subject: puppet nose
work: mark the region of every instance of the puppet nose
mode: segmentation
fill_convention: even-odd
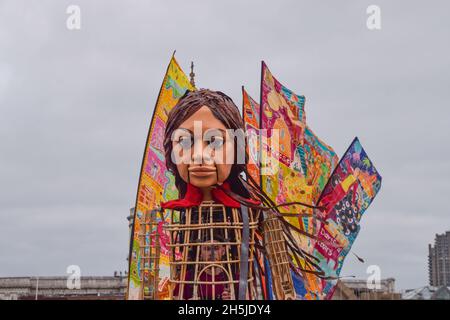
[[[193,164],[201,165],[204,164],[211,164],[213,163],[210,152],[205,152],[207,151],[206,147],[207,147],[206,143],[195,141],[194,146],[192,154],[192,160]]]

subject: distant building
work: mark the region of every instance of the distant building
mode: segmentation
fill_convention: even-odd
[[[419,288],[407,290],[402,296],[402,300],[450,300],[450,287],[443,286],[439,287],[428,286],[424,286]]]
[[[395,292],[395,278],[388,278],[386,279],[380,279],[380,288],[369,289],[367,284],[367,280],[363,279],[357,279],[339,280],[334,294],[332,298],[334,300],[400,300],[402,294]]]
[[[444,234],[440,235],[436,234],[435,240],[434,247],[429,243],[429,254],[428,258],[429,270],[429,282],[430,286],[437,287],[446,286],[450,286],[450,231],[448,231]]]
[[[80,289],[69,289],[68,282],[68,278],[64,276],[48,277],[8,277],[0,278],[0,300],[86,300],[90,299],[115,300],[123,300],[125,295],[127,274],[119,275],[112,276],[88,276],[80,278]]]
[[[336,283],[336,287],[333,296],[332,295],[332,300],[358,300],[358,298],[353,291],[353,290],[348,287],[340,280]]]

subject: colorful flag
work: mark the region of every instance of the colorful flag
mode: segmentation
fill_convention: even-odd
[[[284,86],[272,75],[264,62],[262,62],[261,95],[261,128],[268,131],[262,131],[263,139],[262,158],[272,165],[276,173],[272,175],[262,175],[262,187],[276,203],[292,201],[298,201],[315,204],[327,181],[338,161],[336,154],[333,149],[318,138],[306,123],[305,104],[305,97],[296,94]],[[266,167],[263,162],[262,168]]]
[[[168,113],[176,104],[180,98],[187,90],[194,90],[188,79],[172,55],[161,87],[151,121],[146,143],[139,180],[135,207],[135,211],[130,244],[129,266],[127,296],[128,300],[142,299],[149,289],[146,281],[154,270],[149,265],[143,265],[142,257],[148,254],[149,247],[153,243],[154,239],[158,239],[161,252],[159,264],[159,274],[157,299],[163,299],[168,297],[167,282],[169,275],[169,251],[167,247],[168,238],[164,233],[162,227],[169,217],[162,219],[157,216],[156,225],[150,230],[143,230],[144,217],[146,213],[157,207],[162,202],[178,198],[178,192],[174,183],[174,176],[166,169],[163,140]]]
[[[326,208],[323,215],[327,223],[322,225],[318,233],[318,239],[314,248],[314,256],[320,260],[320,266],[327,276],[338,277],[342,268],[344,260],[360,230],[360,219],[373,200],[380,189],[382,179],[356,137],[341,159],[328,182],[319,199],[319,205]],[[331,299],[336,285],[336,280],[323,280],[321,299]]]
[[[333,149],[318,138],[306,123],[305,104],[305,97],[297,94],[285,87],[273,76],[264,62],[262,62],[260,118],[261,138],[261,187],[275,203],[300,202],[310,205],[315,205],[326,183],[338,161],[336,154]],[[318,299],[321,291],[321,282],[316,275],[304,272],[302,277],[293,277],[295,286],[299,289],[296,294],[302,299]],[[311,217],[285,217],[287,221],[296,227],[310,234],[315,235],[319,227],[318,221],[312,217],[311,209],[297,205],[279,209],[283,212],[311,214]],[[314,241],[310,238],[294,232],[294,237],[298,244],[305,252],[312,254],[314,247]],[[302,268],[308,270],[314,270],[305,263]]]

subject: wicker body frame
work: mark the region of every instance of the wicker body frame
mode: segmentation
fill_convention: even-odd
[[[223,286],[229,293],[229,299],[238,299],[240,254],[243,224],[240,209],[230,208],[212,201],[204,201],[197,207],[187,208],[182,211],[176,210],[170,210],[170,223],[165,225],[165,229],[170,235],[170,269],[169,292],[170,299],[177,300],[190,299],[194,300],[207,299],[222,299],[216,293],[216,286]],[[256,288],[259,284],[255,278],[255,234],[259,224],[260,210],[249,209],[249,240],[248,269],[246,299],[250,300],[257,299],[260,291]],[[214,253],[208,259],[202,258],[202,250],[219,246],[225,253],[217,259]],[[220,272],[222,280],[218,281],[216,277]],[[204,272],[209,276],[202,280]]]
[[[157,229],[157,223],[156,216],[161,213],[158,207],[157,209],[147,211],[143,217],[140,225],[139,238],[139,244],[141,261],[140,278],[143,279],[143,284],[141,294],[141,299],[148,300],[152,300],[159,299],[158,289],[159,275],[159,266],[160,250],[161,252],[159,235],[157,231],[153,232],[151,231]]]
[[[283,233],[281,221],[272,213],[269,211],[266,215],[263,224],[263,240],[264,246],[270,266],[272,277],[272,284],[275,297],[279,300],[295,300],[296,295],[292,278],[290,266],[289,255],[287,251],[286,241]]]

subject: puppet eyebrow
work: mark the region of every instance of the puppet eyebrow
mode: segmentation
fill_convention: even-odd
[[[216,130],[221,131],[224,135],[225,137],[226,135],[226,131],[222,129],[218,128],[210,128],[205,131],[211,131]],[[181,127],[177,129],[181,130],[186,131],[189,133],[190,133],[193,137],[194,133],[192,130],[185,128],[181,128]]]
[[[193,131],[190,130],[186,128],[177,128],[180,130],[186,131],[191,135],[193,136],[194,135]]]
[[[207,129],[206,132],[215,131],[221,131],[224,135],[225,137],[226,135],[226,131],[222,129],[218,128],[209,128],[211,129]]]

